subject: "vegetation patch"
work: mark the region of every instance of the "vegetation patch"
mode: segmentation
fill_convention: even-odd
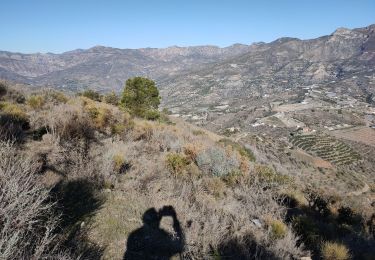
[[[261,182],[262,183],[277,185],[282,185],[291,184],[293,183],[293,179],[291,177],[284,175],[276,173],[273,169],[266,165],[255,165],[254,170],[255,172],[255,176],[256,180]]]
[[[347,260],[351,258],[350,255],[348,248],[344,245],[334,242],[325,242],[322,246],[321,252],[322,250],[322,256],[324,260]]]
[[[281,239],[286,236],[287,231],[287,227],[282,221],[278,220],[271,220],[269,224],[270,231],[270,235],[272,239]]]
[[[251,150],[240,144],[229,139],[224,138],[226,139],[220,139],[219,143],[224,144],[222,145],[233,147],[231,148],[239,152],[240,155],[246,157],[247,159],[251,161],[255,161],[256,160],[255,156]]]
[[[36,109],[41,109],[45,103],[45,100],[43,96],[41,95],[32,95],[27,99],[27,103],[31,108]]]
[[[240,162],[237,157],[233,154],[228,154],[224,149],[217,147],[209,147],[208,149],[204,150],[198,154],[196,158],[196,162],[198,166],[202,171],[215,176],[220,177],[224,176],[234,171],[239,170],[240,166]]]
[[[187,159],[182,155],[178,153],[171,153],[167,155],[166,158],[167,167],[175,177],[181,175],[186,168],[186,167],[189,163]]]

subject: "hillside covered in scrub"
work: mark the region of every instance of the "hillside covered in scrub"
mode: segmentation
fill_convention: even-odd
[[[146,106],[135,114],[121,106],[121,102],[132,96],[132,92],[125,91],[121,100],[113,93],[103,97],[94,92],[86,92],[75,96],[49,89],[33,91],[22,86],[1,82],[0,90],[0,259],[311,259],[371,259],[375,254],[374,249],[375,215],[367,210],[359,211],[346,203],[341,196],[325,193],[292,174],[276,172],[273,168],[256,158],[268,152],[266,146],[255,153],[251,147],[228,137],[221,136],[167,115],[157,110],[159,102],[156,91],[151,99],[145,98],[142,104],[150,104],[151,110]],[[152,93],[152,82],[139,80],[141,85],[147,83]]]

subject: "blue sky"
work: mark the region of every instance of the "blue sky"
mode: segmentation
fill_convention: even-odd
[[[242,43],[249,44],[253,42],[263,41],[268,42],[284,36],[297,37],[302,39],[313,38],[331,33],[338,27],[356,28],[375,23],[375,0],[324,0],[256,0],[136,0],[132,1],[96,0],[1,0],[0,5],[0,50],[15,51],[28,53],[39,52],[50,52],[59,53],[79,48],[89,48],[96,45],[101,45],[120,48],[165,47],[174,45],[187,46],[208,44],[226,46],[236,43]]]

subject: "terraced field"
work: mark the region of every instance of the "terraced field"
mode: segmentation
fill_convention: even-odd
[[[296,134],[298,135],[291,136],[289,140],[293,145],[298,147],[309,153],[309,154],[317,156],[336,165],[345,165],[353,163],[360,159],[360,155],[356,152],[349,146],[331,136],[326,135],[312,134],[305,134],[307,135],[300,134]]]

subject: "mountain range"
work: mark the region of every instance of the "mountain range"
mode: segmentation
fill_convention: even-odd
[[[349,91],[350,86],[355,86],[353,92],[375,93],[374,87],[369,79],[375,72],[375,24],[366,27],[354,29],[339,28],[330,35],[308,40],[302,40],[295,38],[281,38],[269,43],[256,43],[249,45],[237,44],[223,48],[212,46],[180,47],[176,46],[162,49],[151,48],[137,49],[121,49],[99,46],[85,50],[79,49],[59,54],[46,53],[26,54],[0,51],[0,78],[12,81],[41,86],[52,86],[58,88],[73,90],[80,90],[84,88],[92,88],[100,91],[121,90],[126,79],[133,76],[145,76],[157,80],[165,106],[182,108],[185,103],[189,106],[218,104],[224,99],[233,100],[257,96],[261,97],[273,93],[281,92],[287,89],[314,84],[322,84],[334,83],[340,86],[345,86],[344,91]]]

